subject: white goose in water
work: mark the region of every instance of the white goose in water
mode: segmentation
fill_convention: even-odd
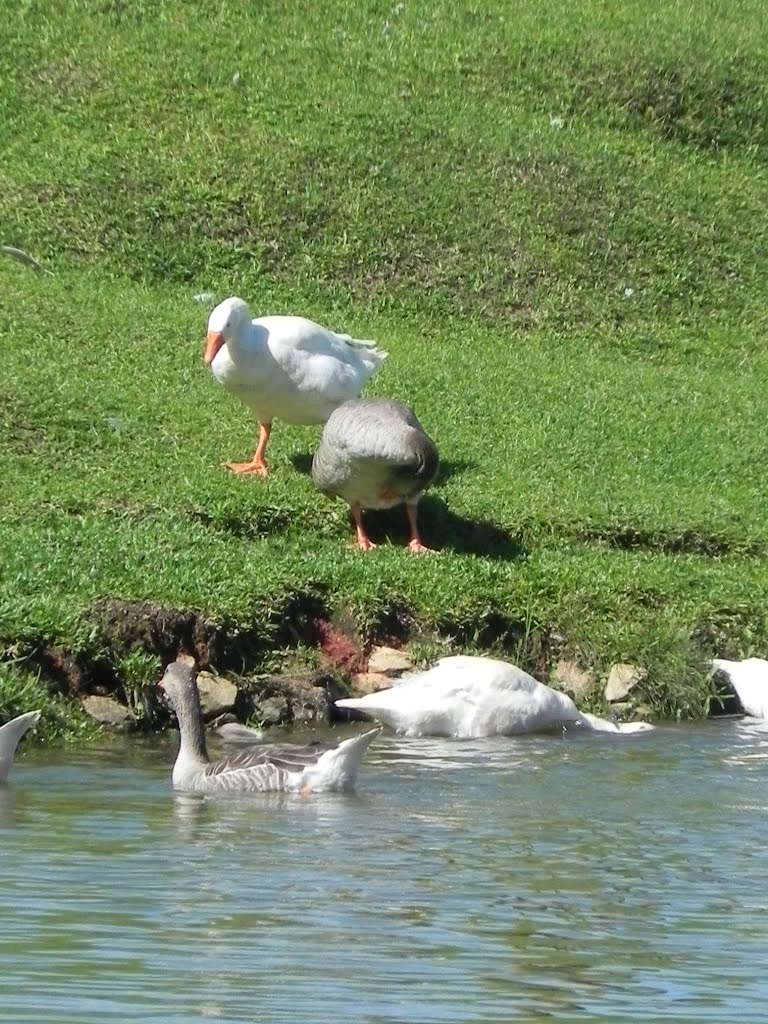
[[[269,475],[264,455],[274,417],[298,424],[323,424],[336,407],[350,398],[356,397],[387,356],[373,341],[356,340],[345,334],[338,334],[302,317],[288,316],[269,316],[252,320],[247,304],[240,298],[232,297],[216,306],[209,317],[204,360],[218,380],[250,408],[259,425],[259,440],[251,462],[226,464],[233,472]]]
[[[575,727],[589,731],[619,733],[637,732],[653,728],[650,724],[641,722],[620,725],[580,712],[568,696],[540,682],[513,664],[482,656],[453,656],[440,659],[430,670],[406,674],[393,687],[363,697],[337,700],[338,707],[362,711],[407,736],[444,736],[458,738],[477,738],[498,735],[512,735]]]
[[[768,719],[768,661],[758,658],[751,658],[738,661],[715,658],[712,662],[713,667],[727,675],[745,714],[757,718]]]
[[[195,672],[186,663],[174,662],[168,666],[159,684],[167,696],[177,716],[180,733],[180,749],[171,775],[174,789],[189,792],[242,792],[295,791],[303,793],[350,789],[354,784],[358,769],[371,742],[382,731],[377,728],[343,741],[334,747],[283,745],[267,745],[244,750],[213,762],[208,757]]]
[[[39,720],[40,714],[39,709],[21,715],[11,720],[0,728],[0,783],[6,782],[12,767],[17,746],[23,735]]]
[[[338,407],[328,419],[312,464],[312,478],[318,489],[330,496],[339,496],[348,502],[355,522],[358,544],[364,552],[376,548],[365,532],[362,522],[362,508],[384,509],[405,503],[411,534],[409,548],[416,553],[430,552],[420,539],[417,523],[417,508],[420,498],[436,476],[439,464],[437,450],[411,409],[406,405],[385,398],[361,398],[351,400]]]

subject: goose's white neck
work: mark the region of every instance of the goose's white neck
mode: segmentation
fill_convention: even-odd
[[[231,324],[225,336],[225,343],[232,362],[237,363],[245,359],[250,359],[263,348],[262,331],[257,330],[249,319],[244,319]]]

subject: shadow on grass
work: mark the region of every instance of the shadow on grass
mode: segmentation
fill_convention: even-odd
[[[435,486],[440,486],[455,476],[459,476],[466,471],[475,467],[476,463],[468,460],[460,459],[455,460],[440,460],[437,477],[435,481]]]
[[[290,460],[297,472],[309,476],[311,472],[313,453],[297,452],[289,456]]]
[[[209,511],[202,509],[191,509],[188,514],[190,518],[217,532],[251,540],[253,540],[288,530],[293,523],[289,511],[273,506],[266,506],[255,511],[250,511],[246,514],[237,515],[217,510]]]
[[[520,535],[513,535],[489,521],[469,519],[452,512],[444,501],[429,492],[421,501],[419,507],[419,525],[422,539],[428,547],[508,561],[518,560],[526,554]],[[365,526],[373,543],[387,542],[397,545],[407,545],[409,536],[404,505],[388,510],[369,510],[364,512]],[[440,484],[472,467],[473,463],[466,460],[441,461],[436,484]],[[291,455],[290,460],[298,472],[306,474],[311,473],[312,455],[302,452]]]
[[[419,504],[419,521],[421,538],[426,545],[437,550],[451,550],[458,553],[475,555],[497,560],[512,561],[522,559],[526,553],[520,536],[511,534],[488,520],[475,520],[453,513],[443,500],[428,493]],[[387,541],[395,545],[407,545],[409,537],[406,515],[404,505],[390,510],[364,511],[364,522],[371,539],[376,543]]]

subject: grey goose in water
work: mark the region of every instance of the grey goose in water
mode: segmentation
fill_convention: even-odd
[[[175,789],[188,792],[248,792],[295,791],[303,793],[350,789],[354,784],[359,767],[371,742],[381,731],[379,727],[345,740],[333,747],[312,744],[307,746],[269,744],[243,750],[213,762],[208,759],[196,674],[185,662],[170,663],[159,685],[165,693],[177,716],[180,734],[180,748],[173,768],[172,782]]]
[[[362,508],[383,509],[405,503],[411,532],[409,547],[415,553],[430,552],[420,539],[417,523],[417,508],[419,500],[436,476],[439,463],[437,449],[410,408],[402,403],[384,398],[361,398],[347,401],[333,412],[326,423],[312,465],[312,478],[319,490],[328,495],[341,497],[349,504],[355,522],[358,544],[364,552],[376,547],[367,535],[362,523]]]
[[[263,741],[263,734],[262,730],[246,726],[240,723],[232,713],[225,713],[209,724],[210,730],[223,742],[230,745],[253,746]]]

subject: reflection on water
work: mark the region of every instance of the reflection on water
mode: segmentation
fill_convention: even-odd
[[[768,947],[765,885],[768,841],[766,788],[767,724],[733,720],[630,736],[528,737],[460,742],[381,737],[362,767],[357,794],[269,794],[213,799],[170,792],[171,745],[117,743],[95,753],[27,751],[0,797],[0,1021],[60,1024],[217,1021],[364,1024],[489,1024],[511,1021],[762,1022],[768,989],[764,969]]]

